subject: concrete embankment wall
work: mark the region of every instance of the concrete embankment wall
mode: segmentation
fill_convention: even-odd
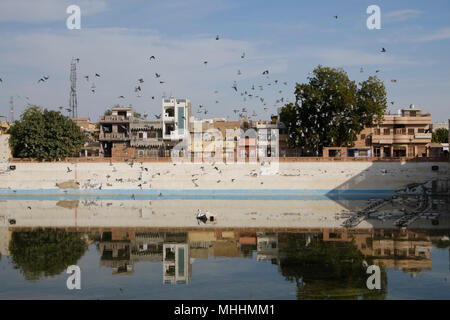
[[[260,163],[248,164],[203,163],[199,164],[189,163],[143,163],[137,162],[132,165],[124,162],[116,163],[70,163],[65,162],[47,163],[14,163],[16,170],[4,170],[0,172],[0,195],[22,190],[31,190],[38,193],[62,192],[67,189],[71,192],[89,192],[96,193],[105,192],[118,193],[134,190],[145,192],[159,192],[159,190],[188,191],[195,193],[232,190],[262,191],[269,190],[283,192],[283,190],[314,190],[325,193],[330,191],[357,190],[395,190],[408,184],[424,182],[448,174],[449,162],[364,162],[360,161],[348,162],[283,162],[269,165]],[[436,171],[432,170],[433,165],[440,168]]]
[[[0,226],[19,227],[206,227],[210,228],[233,227],[276,227],[283,228],[306,227],[338,227],[342,221],[334,218],[335,214],[348,209],[337,202],[331,201],[253,201],[199,200],[182,200],[178,201],[168,200],[127,200],[86,200],[76,201],[24,200],[19,201],[11,200],[0,201]],[[197,221],[196,216],[198,208],[203,212],[208,211],[215,216],[215,221],[204,224]],[[367,201],[360,201],[354,204],[356,209],[364,206]],[[16,219],[15,224],[10,226],[7,219]]]
[[[21,200],[0,200],[0,228],[49,228],[53,227],[62,228],[106,228],[110,227],[131,228],[169,228],[174,232],[174,228],[210,229],[225,228],[282,228],[287,230],[291,229],[320,228],[341,228],[342,223],[348,218],[343,212],[359,210],[367,206],[367,201],[351,201],[345,204],[339,201],[307,200],[259,201],[248,200],[233,201],[209,199],[203,200],[141,200],[137,199],[133,201],[127,200]],[[450,215],[441,215],[437,227],[431,220],[423,219],[416,220],[410,227],[421,229],[448,229],[450,225]],[[377,219],[368,219],[361,222],[356,228],[380,228],[384,229],[397,228],[393,223],[396,219],[387,220],[382,222]],[[215,218],[213,222],[209,221],[205,224],[197,221],[196,214],[199,209],[203,212],[209,211]],[[15,223],[11,225],[8,219],[14,219]]]

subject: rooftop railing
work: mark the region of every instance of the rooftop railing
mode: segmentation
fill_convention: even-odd
[[[110,115],[108,116],[104,116],[100,117],[100,122],[129,122],[133,120],[135,118],[131,116],[130,117],[124,116],[116,116]]]

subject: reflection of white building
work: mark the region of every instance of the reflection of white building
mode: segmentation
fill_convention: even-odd
[[[163,140],[182,140],[188,136],[189,136],[189,120],[191,116],[191,102],[187,99],[176,99],[172,97],[168,99],[163,98],[162,105],[162,112],[163,134]]]
[[[163,244],[163,284],[185,284],[189,283],[192,271],[190,258],[189,251],[189,244],[185,243],[181,244],[178,243],[174,244]]]
[[[0,221],[0,253],[3,256],[9,256],[9,243],[11,239],[11,236],[12,232],[6,227],[1,226],[2,225],[2,221]],[[0,217],[0,219],[4,218],[5,219],[4,217]]]
[[[276,261],[278,264],[279,257],[278,238],[278,234],[274,233],[257,233],[257,261],[269,260]]]

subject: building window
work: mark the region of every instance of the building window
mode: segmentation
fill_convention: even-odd
[[[426,131],[422,128],[419,128],[418,131],[418,133],[423,133]]]
[[[384,135],[390,135],[390,129],[384,129],[383,132]]]
[[[366,136],[365,134],[361,134],[361,140],[365,140]]]
[[[415,133],[413,128],[409,128],[411,129],[408,129],[408,135],[414,135],[414,133]]]
[[[184,123],[185,118],[184,109],[183,107],[178,107],[178,132],[180,135],[184,134],[184,127],[185,121]]]

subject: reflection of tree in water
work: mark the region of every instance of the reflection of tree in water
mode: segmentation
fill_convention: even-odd
[[[20,269],[26,280],[38,280],[43,277],[50,277],[60,274],[65,271],[68,266],[76,264],[79,259],[83,256],[87,247],[86,242],[82,240],[79,233],[72,233],[61,230],[54,230],[50,229],[46,230],[39,229],[39,230],[27,232],[13,232],[9,248],[13,264],[15,269]]]
[[[381,268],[381,290],[367,290],[366,281],[370,275],[363,266],[364,257],[353,242],[337,241],[324,241],[316,236],[308,239],[306,234],[287,234],[284,249],[280,248],[280,270],[283,276],[290,281],[295,282],[297,286],[297,299],[382,299],[386,298],[387,280],[385,269]],[[370,266],[371,261],[367,260]]]

